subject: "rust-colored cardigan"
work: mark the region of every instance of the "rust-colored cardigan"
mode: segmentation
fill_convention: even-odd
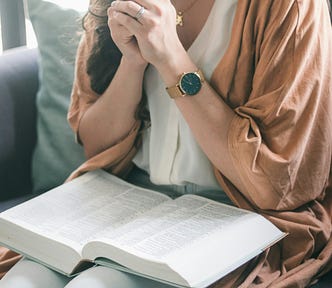
[[[306,287],[332,268],[332,243],[331,237],[332,201],[332,178],[331,171],[332,147],[332,34],[326,0],[239,0],[229,47],[214,72],[210,83],[220,96],[235,112],[228,131],[228,149],[237,172],[229,179],[225,179],[223,171],[214,171],[221,186],[235,204],[242,208],[254,210],[262,214],[290,235],[255,259],[235,271],[216,284],[217,287]],[[89,77],[86,73],[86,61],[94,41],[94,23],[90,18],[87,31],[82,38],[77,57],[76,75],[68,118],[73,130],[77,132],[80,119],[88,107],[94,103],[99,96],[91,90]],[[118,175],[125,175],[131,167],[131,160],[137,150],[140,123],[137,122],[128,136],[119,143],[87,161],[71,175],[70,180],[87,171],[99,168],[105,168]]]

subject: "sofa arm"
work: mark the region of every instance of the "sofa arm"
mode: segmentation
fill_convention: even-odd
[[[9,51],[0,56],[0,200],[3,200],[22,195],[27,194],[31,192],[31,162],[32,154],[36,140],[36,112],[35,99],[38,88],[38,53],[37,49],[18,48]]]

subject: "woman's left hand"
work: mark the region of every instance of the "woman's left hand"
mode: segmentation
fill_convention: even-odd
[[[164,63],[168,63],[174,61],[174,57],[180,50],[184,51],[185,50],[178,37],[176,29],[176,10],[169,0],[146,0],[124,1],[119,0],[112,2],[112,6],[118,13],[116,14],[117,20],[120,23],[124,26],[136,37],[139,48],[144,59],[148,62],[157,67]],[[144,8],[144,12],[139,19],[135,19],[142,6]]]

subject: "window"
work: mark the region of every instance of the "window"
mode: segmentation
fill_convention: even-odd
[[[3,49],[2,46],[3,48],[2,43],[2,37],[1,22],[1,16],[0,17],[0,55],[3,51]],[[1,12],[0,14],[1,15]]]
[[[31,23],[28,19],[24,19],[24,8],[22,0],[0,0],[0,51],[0,55],[3,51],[5,45],[7,49],[8,48],[20,46],[25,45],[30,48],[36,47],[37,43]],[[82,12],[86,11],[90,0],[44,0],[58,5],[66,9],[74,9]],[[3,15],[3,20],[1,23],[1,15]],[[1,27],[2,22],[3,27]]]
[[[26,42],[27,47],[32,48],[37,47],[37,42],[35,34],[33,30],[32,24],[31,24],[30,20],[26,19],[25,23],[26,25]]]

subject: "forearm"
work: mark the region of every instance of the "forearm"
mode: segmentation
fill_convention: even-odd
[[[105,92],[86,112],[81,119],[79,127],[79,135],[84,147],[86,155],[89,158],[95,155],[118,142],[128,134],[135,122],[135,113],[142,96],[142,87],[145,65],[141,65],[137,66],[126,60],[122,59],[118,70],[109,86]]]
[[[224,102],[208,84],[206,83],[199,93],[192,97],[185,97],[177,98],[175,102],[190,128],[196,140],[206,155],[214,166],[230,179],[232,179],[236,173],[231,157],[228,145],[228,134],[232,119],[234,118],[235,114]]]
[[[190,128],[196,140],[213,165],[231,180],[236,175],[236,171],[232,161],[228,145],[228,133],[231,122],[235,116],[234,112],[221,98],[214,90],[206,80],[199,93],[194,96],[179,97],[174,100]],[[189,72],[198,70],[198,68],[191,60],[186,51],[179,48],[177,53],[174,53],[174,58],[166,63],[162,63],[158,68],[167,88],[173,85],[179,81],[179,76],[184,72]],[[242,183],[233,183],[240,185]]]

